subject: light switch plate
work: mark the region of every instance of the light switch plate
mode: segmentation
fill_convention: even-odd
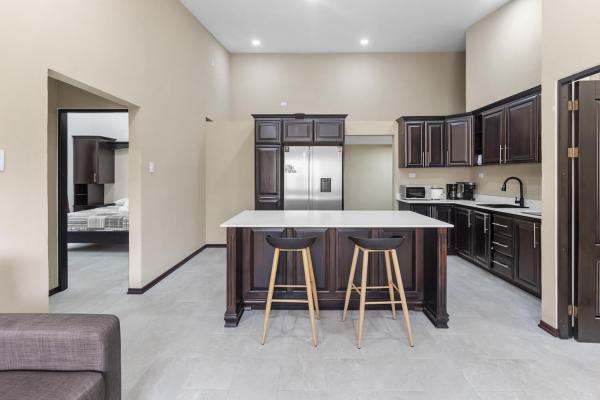
[[[4,171],[5,167],[5,151],[2,149],[0,149],[0,172]]]
[[[484,174],[485,173],[482,172],[478,173],[478,177],[481,179],[482,178],[484,178]]]
[[[149,163],[149,173],[153,174],[155,171],[155,163],[151,161]]]
[[[416,178],[416,173],[409,173],[408,176],[410,178]]]

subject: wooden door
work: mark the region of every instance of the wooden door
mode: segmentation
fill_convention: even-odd
[[[416,296],[418,291],[420,291],[419,285],[423,278],[417,275],[423,271],[418,267],[414,261],[414,241],[415,229],[404,229],[386,228],[380,230],[379,237],[385,238],[402,236],[404,239],[403,243],[396,250],[400,266],[401,274],[405,291],[408,297]],[[387,276],[385,268],[385,259],[382,253],[377,253],[378,265],[376,272],[379,274],[376,277],[372,275],[374,285],[387,285]]]
[[[429,121],[425,123],[426,145],[426,158],[425,165],[429,167],[441,167],[445,166],[445,158],[444,123],[443,121]]]
[[[504,130],[505,108],[503,106],[482,113],[481,127],[482,129],[482,164],[498,164],[504,162]]]
[[[271,209],[281,209],[281,150],[280,146],[257,146],[255,150],[255,207],[258,210]]]
[[[337,119],[331,118],[327,119],[314,119],[314,143],[335,144],[343,144],[344,140],[344,134],[345,130],[344,119]]]
[[[248,258],[250,259],[249,279],[249,286],[246,290],[257,292],[266,292],[268,289],[274,253],[274,248],[266,243],[266,236],[281,237],[287,236],[284,228],[251,228],[249,232],[252,237],[250,243],[253,245],[251,249],[247,249],[249,252]],[[279,258],[276,285],[285,284],[288,280],[288,274],[287,267],[288,261],[286,255],[282,252]]]
[[[490,265],[490,215],[484,212],[474,211],[472,213],[472,251],[473,261],[478,265],[484,268],[488,269]]]
[[[539,126],[538,105],[537,107],[538,96],[534,95],[529,97],[512,102],[506,108],[506,151],[506,163],[538,162]]]
[[[349,275],[354,249],[354,244],[349,238],[349,236],[362,237],[371,237],[371,230],[366,228],[338,228],[336,231],[336,256],[335,279],[335,291],[345,291],[348,283]],[[362,251],[359,255],[357,263],[357,271],[354,282],[357,286],[360,285],[360,266],[362,266]],[[376,255],[369,255],[369,262],[372,266],[376,259]]]
[[[459,207],[455,207],[454,218],[455,242],[455,248],[458,253],[468,258],[472,258],[472,245],[471,222],[471,210]]]
[[[96,172],[97,172],[97,184],[106,184],[115,182],[115,152],[113,144],[108,141],[98,141],[97,160]]]
[[[514,219],[514,231],[515,255],[514,278],[516,282],[539,296],[541,292],[541,267],[540,258],[541,254],[540,249],[540,224],[526,220]]]
[[[406,167],[423,167],[424,165],[425,146],[424,129],[424,122],[405,122],[405,145],[404,147],[405,151],[404,158]]]
[[[97,166],[98,162],[97,157],[97,141],[94,139],[89,139],[77,138],[73,140],[73,162],[74,184],[92,184],[97,183]]]
[[[447,155],[446,166],[468,166],[472,165],[472,155],[473,151],[472,144],[472,116],[466,116],[468,117],[463,117],[446,120],[445,125]]]
[[[277,119],[256,119],[255,122],[255,139],[256,143],[265,144],[280,144],[282,136],[281,133],[281,120]]]
[[[575,320],[575,326],[574,335],[577,340],[588,342],[600,342],[600,188],[599,184],[600,176],[600,82],[594,81],[582,81],[578,83],[579,93],[579,106],[578,119],[580,152],[579,156],[578,209],[578,263],[576,273],[576,284],[577,316]]]
[[[313,142],[313,119],[283,119],[283,142],[287,144],[309,144]]]

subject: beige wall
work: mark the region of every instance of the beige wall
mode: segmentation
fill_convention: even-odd
[[[47,141],[48,145],[47,158],[48,232],[48,254],[49,286],[50,290],[58,286],[58,258],[57,217],[57,149],[58,129],[57,110],[69,108],[123,108],[123,106],[112,101],[52,78],[48,78],[48,110]]]
[[[451,114],[464,111],[464,53],[365,53],[363,54],[234,54],[231,58],[232,96],[232,115],[234,120],[247,120],[252,113],[347,113],[349,120],[366,121],[391,121],[403,115]],[[288,107],[280,107],[281,101],[287,101]]]
[[[130,114],[130,272],[130,287],[141,287],[204,244],[205,240],[205,210],[204,175],[205,115],[219,121],[229,117],[229,55],[179,2],[172,0],[87,0],[26,1],[7,0],[0,15],[0,52],[2,56],[0,83],[5,95],[0,98],[0,147],[6,150],[6,170],[0,173],[0,187],[12,196],[4,196],[0,215],[0,311],[47,311],[49,250],[48,217],[48,93],[48,75],[67,77],[94,92],[108,93],[137,109]],[[156,173],[151,175],[146,172],[149,160],[156,162]]]
[[[515,165],[491,166],[478,166],[471,169],[472,174],[471,178],[477,185],[477,192],[483,194],[489,195],[514,197],[519,195],[518,183],[512,181],[508,183],[506,193],[500,190],[503,182],[507,177],[514,176],[518,177],[523,181],[524,187],[524,197],[533,200],[541,200],[541,172],[542,168],[541,164],[517,164]],[[481,179],[479,176],[480,173],[484,175]]]
[[[395,208],[393,181],[394,168],[393,145],[346,145],[344,151],[344,208],[350,210],[390,210]]]
[[[466,32],[466,110],[473,110],[532,87],[541,84],[542,0],[513,0],[468,28]]]
[[[593,0],[574,0],[566,2],[559,0],[543,0],[543,31],[542,86],[545,94],[542,98],[542,150],[544,155],[542,166],[544,172],[542,182],[544,220],[542,230],[542,264],[543,268],[542,279],[542,319],[555,327],[557,322],[556,295],[557,241],[556,199],[557,195],[556,175],[557,141],[556,89],[557,80],[600,64],[600,25],[597,20],[600,13],[600,2]]]

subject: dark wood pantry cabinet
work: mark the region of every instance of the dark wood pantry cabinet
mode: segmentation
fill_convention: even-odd
[[[255,114],[255,175],[255,210],[283,210],[284,187],[283,162],[283,152],[284,146],[309,146],[332,145],[343,145],[345,137],[345,114],[338,114],[334,115],[322,114],[307,115],[303,114]]]

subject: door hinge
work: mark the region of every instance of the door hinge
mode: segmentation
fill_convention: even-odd
[[[568,158],[579,158],[579,148],[577,147],[569,147],[568,150]]]
[[[569,111],[575,111],[579,110],[579,103],[577,99],[575,100],[568,100],[567,105],[568,112]]]
[[[569,305],[568,308],[568,315],[577,318],[578,314],[578,310],[577,306],[571,305]]]

